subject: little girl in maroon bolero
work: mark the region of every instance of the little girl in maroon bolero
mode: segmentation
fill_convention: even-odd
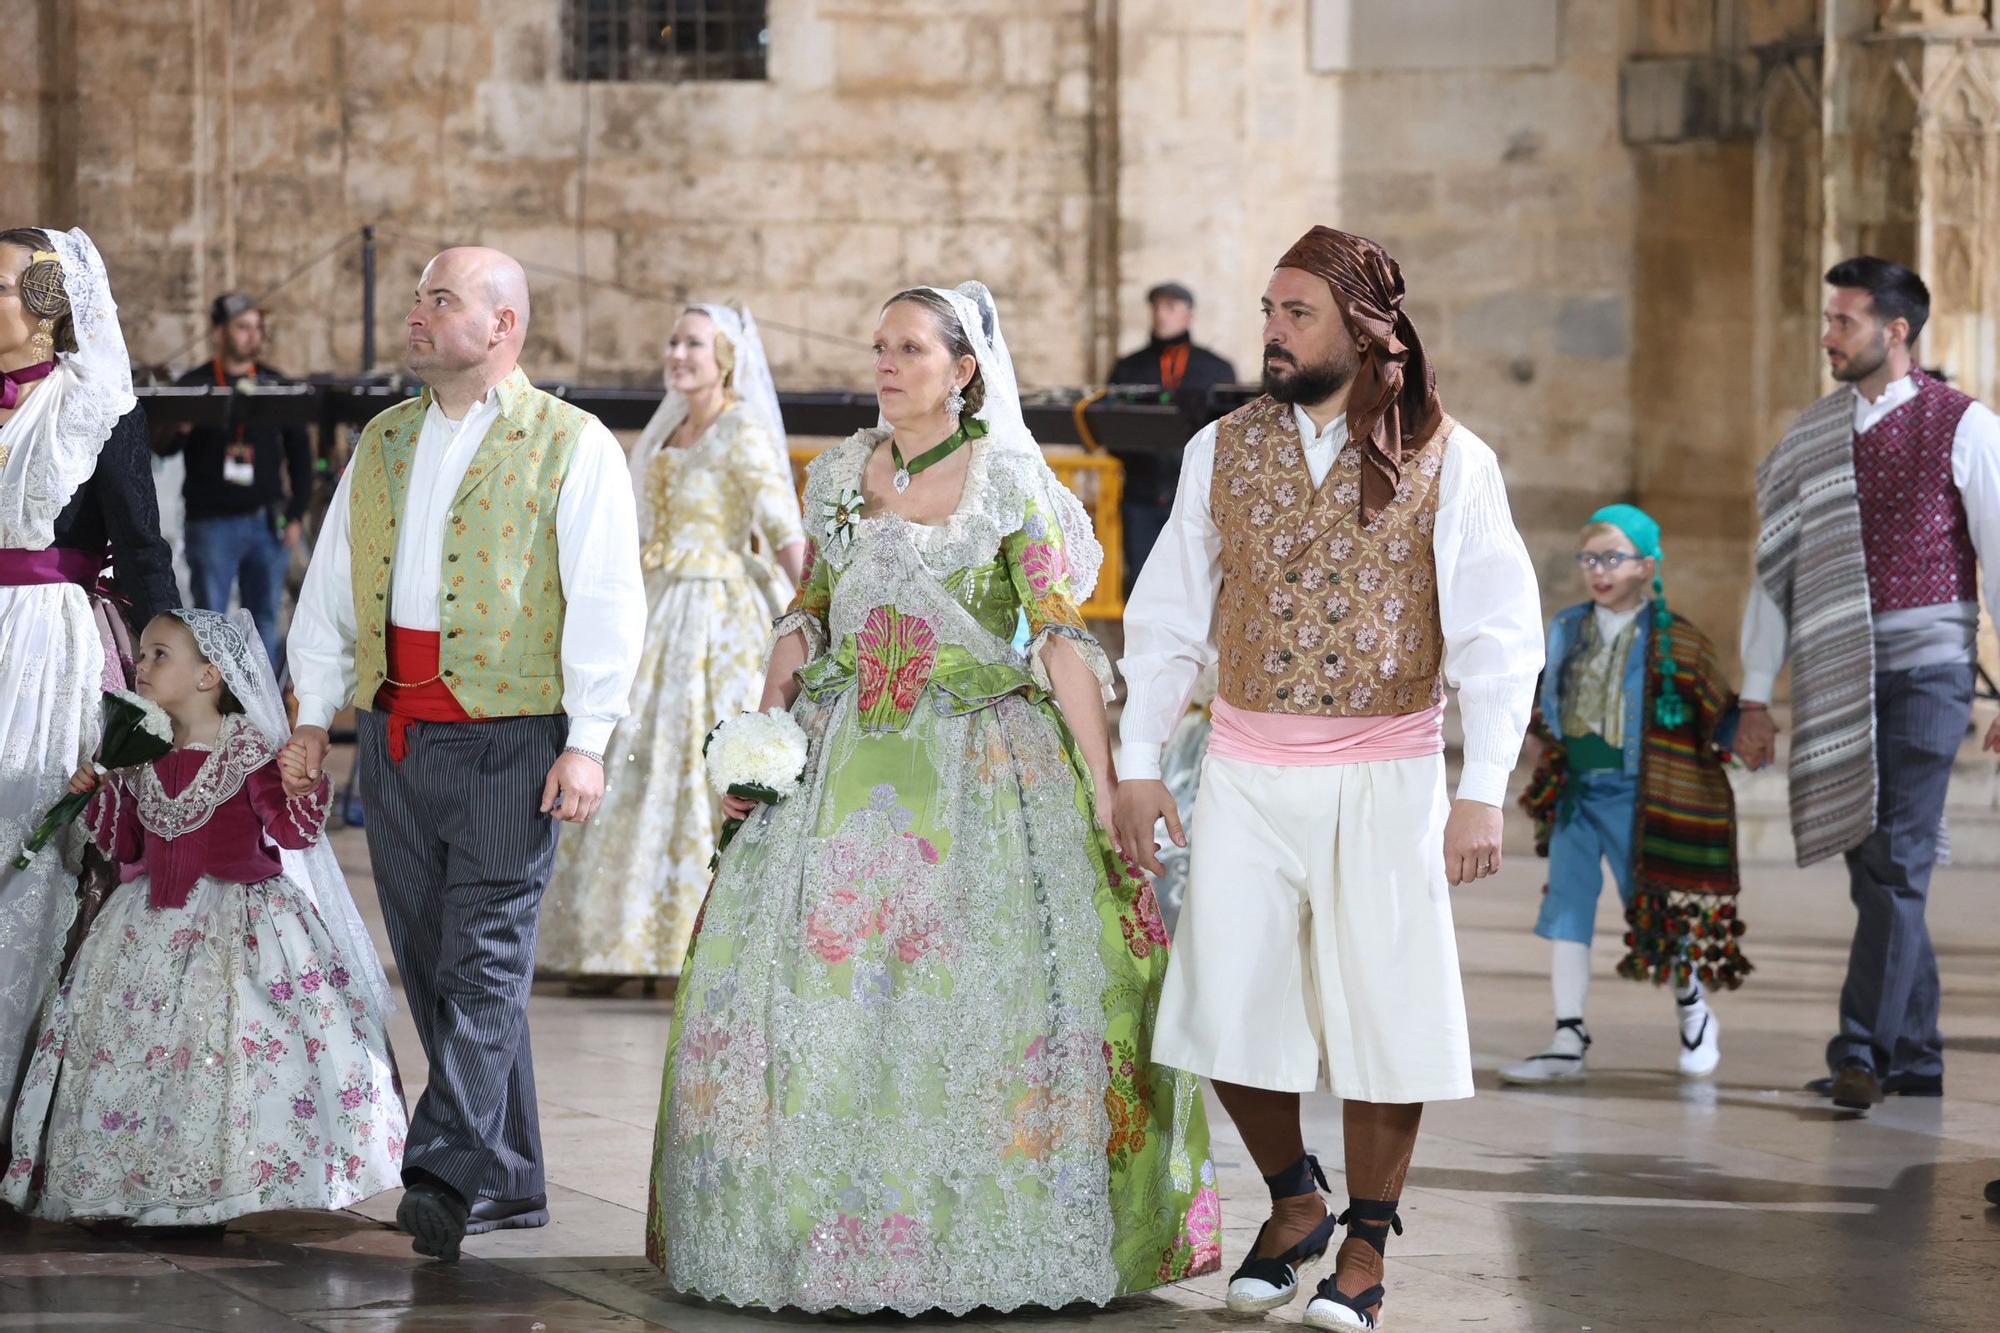
[[[44,1218],[122,1218],[157,1227],[213,1225],[248,1213],[281,1209],[338,1209],[399,1184],[406,1120],[386,1038],[388,986],[332,856],[319,841],[331,799],[327,782],[300,799],[287,799],[283,774],[303,770],[303,758],[284,747],[284,714],[249,617],[184,610],[159,617],[144,631],[137,668],[138,691],[172,718],[176,749],[149,767],[100,776],[86,764],[71,789],[96,791],[85,817],[92,837],[128,878],[109,898],[79,949],[67,980],[46,1005],[15,1115],[12,1150],[0,1197]]]

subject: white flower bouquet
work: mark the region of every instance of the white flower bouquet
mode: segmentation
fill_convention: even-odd
[[[162,708],[151,701],[128,691],[114,690],[105,692],[103,738],[92,766],[101,774],[116,768],[125,768],[155,761],[171,751],[173,743],[172,721]],[[15,869],[27,869],[35,854],[87,807],[90,794],[67,794],[56,804],[26,840],[14,862]]]
[[[808,740],[803,730],[785,709],[775,707],[764,713],[745,713],[724,721],[710,732],[702,747],[711,786],[719,795],[745,798],[768,804],[782,800],[796,792],[803,778],[808,755]],[[743,821],[731,818],[725,822],[709,869],[713,870]]]

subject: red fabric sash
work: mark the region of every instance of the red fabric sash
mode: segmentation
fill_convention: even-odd
[[[390,625],[387,648],[387,678],[375,695],[375,709],[388,713],[388,739],[391,762],[399,765],[407,755],[409,727],[416,722],[474,722],[440,676],[441,638],[439,632],[411,630]]]
[[[106,565],[106,552],[52,547],[42,550],[0,549],[0,586],[20,586],[71,583],[93,588]]]

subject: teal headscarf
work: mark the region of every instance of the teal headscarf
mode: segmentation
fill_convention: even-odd
[[[1656,560],[1656,572],[1653,582],[1654,604],[1653,622],[1660,639],[1662,656],[1661,667],[1662,685],[1654,707],[1655,720],[1670,731],[1685,725],[1689,718],[1688,706],[1678,691],[1675,679],[1679,665],[1673,656],[1672,617],[1665,598],[1663,580],[1658,571],[1664,559],[1658,522],[1637,506],[1621,503],[1604,507],[1592,514],[1589,523],[1607,524],[1616,528],[1628,538],[1640,556]]]
[[[1640,556],[1658,559],[1664,558],[1660,543],[1660,528],[1656,520],[1635,505],[1619,503],[1604,507],[1591,515],[1589,522],[1593,524],[1605,523],[1618,528],[1632,543]]]

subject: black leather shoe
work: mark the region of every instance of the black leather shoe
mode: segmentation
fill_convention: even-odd
[[[413,1247],[418,1253],[447,1262],[456,1262],[460,1256],[460,1243],[467,1231],[468,1210],[463,1201],[446,1186],[422,1179],[408,1185],[397,1211],[397,1226],[413,1237]]]
[[[518,1199],[499,1199],[479,1198],[470,1208],[465,1227],[465,1235],[478,1235],[497,1230],[541,1227],[548,1224],[549,1214],[545,1193]]]
[[[1852,1110],[1866,1110],[1884,1101],[1883,1090],[1873,1071],[1862,1065],[1850,1064],[1841,1067],[1833,1076],[1831,1099],[1836,1107]]]
[[[1943,1096],[1943,1080],[1941,1075],[1892,1074],[1881,1081],[1880,1087],[1884,1096],[1939,1097]],[[1807,1091],[1822,1097],[1832,1097],[1834,1076],[1828,1075],[1809,1080],[1804,1086]]]
[[[1988,1183],[1984,1191],[1986,1201],[1993,1206],[2000,1207],[2000,1180],[1995,1180]]]

